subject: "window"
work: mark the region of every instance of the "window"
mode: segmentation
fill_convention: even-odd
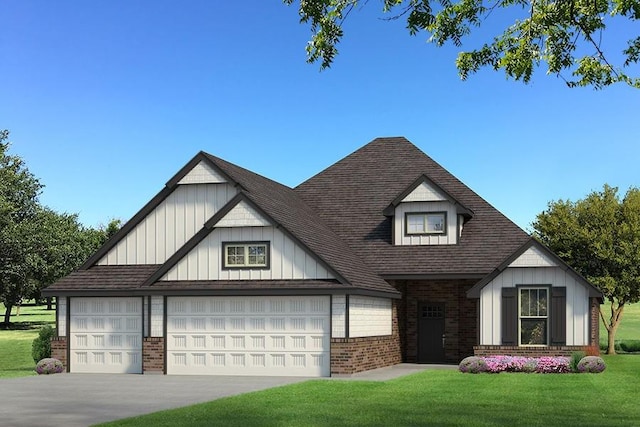
[[[436,234],[446,235],[446,212],[422,212],[418,213],[406,213],[405,218],[405,232],[407,235]]]
[[[547,345],[548,341],[549,300],[548,295],[549,291],[548,288],[520,288],[519,293],[519,315],[520,345]]]
[[[225,268],[269,268],[269,242],[227,242],[223,244],[223,264]]]

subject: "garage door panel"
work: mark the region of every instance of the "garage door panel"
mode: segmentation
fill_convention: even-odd
[[[168,373],[183,374],[325,376],[329,375],[330,322],[329,297],[175,297],[168,300],[168,326],[167,337]]]
[[[70,368],[72,372],[105,373],[142,373],[142,343],[141,300],[137,298],[72,298],[70,304]]]
[[[326,366],[328,362],[328,353],[289,353],[217,352],[184,352],[174,351],[170,353],[169,363],[171,367],[170,374],[182,374],[186,375],[197,374],[259,376],[268,375],[277,376],[326,376]]]

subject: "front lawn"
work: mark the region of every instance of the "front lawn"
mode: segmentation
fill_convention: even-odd
[[[41,327],[47,324],[54,326],[55,322],[55,311],[46,310],[46,306],[24,305],[20,307],[20,314],[17,316],[17,309],[13,307],[11,319],[11,330],[0,330],[0,378],[4,378],[35,375],[35,363],[32,358],[31,353],[33,340],[38,336],[38,332]],[[0,313],[4,314],[4,305],[0,304]]]
[[[605,356],[608,367],[603,374],[462,374],[456,371],[428,371],[386,382],[369,382],[334,380],[316,380],[218,400],[211,402],[108,423],[105,426],[277,426],[572,426],[621,426],[640,425],[640,405],[636,402],[640,392],[638,377],[640,370],[640,356],[630,355]]]

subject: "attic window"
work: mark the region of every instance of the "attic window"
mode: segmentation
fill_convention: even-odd
[[[223,245],[223,262],[224,268],[269,268],[269,242],[225,242]]]
[[[431,234],[446,235],[446,212],[415,212],[405,214],[405,235],[420,235]]]

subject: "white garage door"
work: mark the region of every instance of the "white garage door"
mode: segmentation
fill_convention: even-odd
[[[168,297],[167,322],[167,373],[172,374],[249,375],[282,376],[330,376],[330,300],[328,296],[308,297]]]
[[[103,373],[142,373],[142,298],[101,298],[70,298],[70,372]]]

